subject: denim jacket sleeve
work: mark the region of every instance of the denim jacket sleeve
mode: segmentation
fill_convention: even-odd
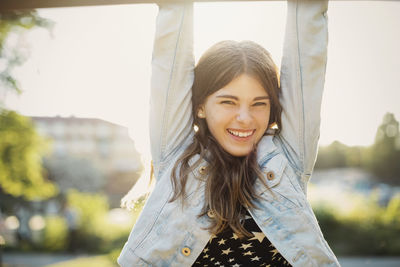
[[[185,4],[160,4],[156,24],[156,31],[153,50],[150,107],[150,135],[151,151],[153,162],[155,178],[159,177],[159,173],[162,168],[177,151],[192,132],[192,126],[191,88],[193,81],[194,58],[193,55],[193,3],[187,3]]]
[[[327,53],[327,22],[326,15],[328,0],[314,1],[289,0],[284,47],[281,71],[281,81],[282,93],[280,101],[283,107],[282,118],[282,130],[280,136],[288,159],[302,177],[301,183],[304,187],[311,174],[316,158],[319,135],[320,121],[320,112],[326,65]],[[156,33],[153,52],[150,112],[150,131],[151,149],[156,178],[160,170],[175,154],[178,148],[183,145],[188,136],[193,132],[191,128],[192,119],[191,106],[191,87],[193,80],[194,61],[193,56],[193,3],[177,4],[161,5],[156,24]]]
[[[281,72],[281,84],[282,92],[280,100],[283,108],[282,115],[282,130],[279,137],[283,144],[283,147],[291,165],[295,168],[301,178],[300,183],[304,190],[312,172],[316,159],[320,129],[320,113],[327,58],[327,45],[328,37],[326,12],[328,7],[328,1],[289,0]]]

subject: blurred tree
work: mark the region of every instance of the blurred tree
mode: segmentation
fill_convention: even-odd
[[[371,170],[375,175],[383,180],[392,184],[400,184],[400,143],[399,124],[393,113],[385,113],[382,124],[379,127],[376,134],[375,141],[371,148],[369,150],[369,154],[367,160],[367,168]]]
[[[315,167],[316,168],[322,169],[331,168],[346,167],[347,166],[346,159],[347,150],[350,149],[345,145],[343,144],[338,141],[334,141],[333,143],[328,146],[319,148],[318,155]]]
[[[12,91],[18,93],[22,91],[13,73],[14,68],[22,64],[27,58],[29,54],[26,45],[24,46],[22,40],[23,33],[36,27],[43,27],[48,29],[54,24],[50,21],[39,16],[36,10],[18,10],[2,11],[0,12],[0,192],[1,204],[10,208],[12,202],[23,202],[27,200],[48,198],[57,192],[56,187],[52,184],[44,180],[42,174],[41,157],[43,153],[44,142],[38,135],[35,130],[29,119],[15,112],[6,110],[4,100],[7,92]],[[6,201],[10,206],[5,205]]]
[[[0,192],[16,197],[21,197],[26,200],[41,199],[47,198],[52,196],[57,192],[57,188],[51,183],[44,179],[42,170],[41,159],[46,147],[45,143],[36,132],[33,125],[29,119],[13,111],[3,110],[0,110]]]
[[[43,18],[38,15],[36,10],[12,10],[10,11],[1,11],[0,14],[0,90],[3,90],[2,94],[5,95],[6,91],[9,90],[20,93],[21,89],[16,79],[13,75],[13,69],[17,66],[21,65],[27,58],[29,54],[27,49],[20,42],[22,34],[27,30],[37,27],[49,28],[54,24],[51,21]],[[1,95],[0,96],[0,108],[3,103]]]

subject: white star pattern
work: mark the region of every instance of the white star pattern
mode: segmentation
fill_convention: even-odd
[[[234,252],[230,249],[232,248],[229,248],[225,250],[222,250],[222,254],[228,255],[229,253]]]
[[[249,251],[246,252],[242,254],[245,256],[247,255],[251,256],[253,256],[251,255],[255,252]]]
[[[264,233],[262,232],[252,232],[254,235],[254,237],[248,240],[257,240],[261,243],[265,237]]]
[[[210,238],[209,243],[211,243],[213,239],[217,237],[216,235],[212,234]]]
[[[220,245],[225,244],[226,240],[222,238],[219,242],[218,240],[218,244]]]
[[[280,252],[277,251],[277,249],[272,249],[274,250],[269,251],[273,253],[272,257],[273,257]]]
[[[258,266],[266,267],[277,266],[291,266],[271,243],[252,218],[250,216],[250,220],[243,220],[243,227],[250,233],[252,233],[250,237],[247,236],[241,237],[228,227],[215,235],[212,234],[207,244],[203,249],[201,253],[196,260],[192,267],[203,267],[207,266],[224,267],[235,267]]]
[[[252,245],[251,243],[245,244],[242,243],[242,246],[239,248],[243,248],[241,249],[245,250],[249,248],[253,246]]]

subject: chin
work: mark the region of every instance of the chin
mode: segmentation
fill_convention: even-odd
[[[235,150],[229,149],[231,150],[225,150],[231,155],[237,157],[244,157],[250,154],[252,150],[253,149],[243,150],[244,149],[239,150]]]

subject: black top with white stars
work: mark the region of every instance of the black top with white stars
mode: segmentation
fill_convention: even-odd
[[[251,216],[247,213],[245,217],[244,228],[253,235],[250,237],[239,238],[230,227],[226,229],[217,235],[212,235],[206,246],[196,260],[192,267],[218,266],[219,267],[241,267],[264,266],[268,267],[279,266],[292,266],[282,256],[262,232]]]

